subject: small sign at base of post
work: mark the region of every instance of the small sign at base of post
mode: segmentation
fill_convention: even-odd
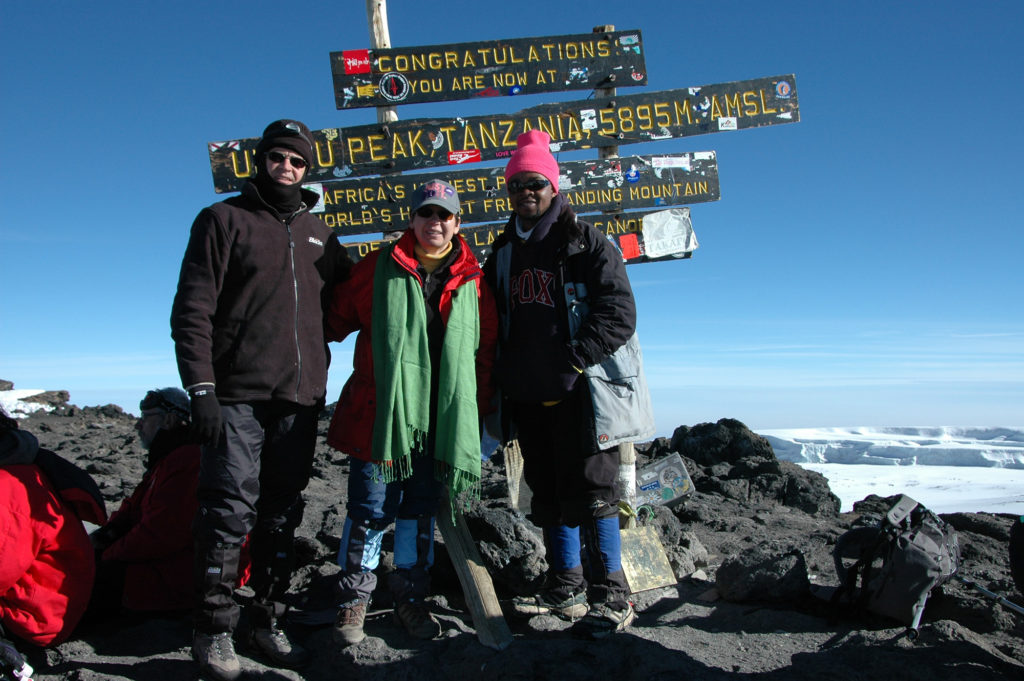
[[[674,585],[677,581],[655,526],[647,525],[620,530],[622,567],[631,593]]]

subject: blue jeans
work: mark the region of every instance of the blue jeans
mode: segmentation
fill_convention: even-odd
[[[379,564],[383,534],[391,523],[395,521],[395,568],[403,575],[408,587],[420,597],[426,593],[429,569],[433,562],[434,517],[438,507],[442,486],[434,477],[434,458],[428,455],[414,456],[411,476],[403,480],[386,483],[380,480],[378,465],[351,457],[349,474],[347,513],[338,559],[342,571],[338,584],[341,603],[357,600],[368,600],[377,583],[374,571]]]

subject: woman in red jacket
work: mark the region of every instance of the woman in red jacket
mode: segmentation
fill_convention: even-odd
[[[366,608],[375,586],[383,533],[394,520],[395,570],[387,578],[395,601],[395,617],[413,637],[428,639],[440,634],[440,625],[424,605],[433,557],[434,519],[441,491],[446,487],[453,502],[463,493],[477,491],[480,477],[480,415],[490,408],[490,374],[496,342],[497,319],[493,300],[474,255],[459,233],[460,203],[454,186],[432,179],[414,192],[410,226],[399,240],[369,255],[353,268],[350,279],[336,287],[327,319],[329,340],[340,340],[357,330],[353,372],[341,394],[327,437],[328,444],[350,456],[347,513],[339,554],[341,607],[335,626],[335,640],[344,646],[362,640]]]
[[[33,434],[18,429],[17,422],[0,412],[0,623],[6,631],[21,640],[40,646],[58,644],[67,639],[81,618],[88,604],[95,573],[94,554],[83,521],[101,525],[107,518],[97,485],[85,472],[51,452],[40,448]]]

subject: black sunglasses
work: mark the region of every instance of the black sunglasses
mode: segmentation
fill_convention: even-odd
[[[416,209],[415,214],[421,218],[428,219],[435,215],[443,222],[449,220],[454,214],[444,209],[427,206]]]
[[[276,151],[271,151],[267,153],[267,158],[274,163],[282,163],[286,160],[290,161],[292,167],[300,170],[306,168],[308,164],[305,160],[300,157],[292,156],[288,156]]]
[[[518,193],[524,190],[538,191],[550,185],[550,181],[544,178],[534,178],[524,182],[517,180],[510,180],[507,185],[509,193],[514,194]]]

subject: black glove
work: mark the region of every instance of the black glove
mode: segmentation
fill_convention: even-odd
[[[214,445],[219,441],[221,430],[221,410],[219,402],[213,390],[208,390],[195,394],[191,398],[191,432],[193,440],[198,443]]]

